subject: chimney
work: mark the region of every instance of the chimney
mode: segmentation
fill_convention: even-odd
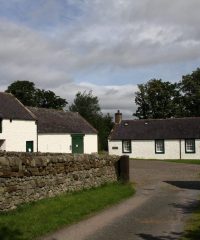
[[[120,113],[119,109],[116,114],[115,112],[115,124],[120,124],[122,120],[122,113]]]

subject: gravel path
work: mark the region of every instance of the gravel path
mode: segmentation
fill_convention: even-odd
[[[172,240],[179,239],[183,231],[183,227],[186,220],[187,220],[196,204],[200,194],[200,166],[196,165],[180,164],[161,162],[158,161],[130,160],[130,171],[131,181],[135,183],[137,191],[136,195],[120,204],[102,212],[97,215],[61,230],[43,239],[46,240],[130,240],[135,240],[139,239],[148,240]]]

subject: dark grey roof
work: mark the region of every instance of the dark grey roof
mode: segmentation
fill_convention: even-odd
[[[0,92],[0,117],[4,119],[8,119],[27,120],[35,120],[35,116],[17,99],[11,94],[2,92]]]
[[[30,111],[32,111],[37,118],[38,120],[38,133],[73,133],[92,134],[96,134],[97,132],[86,120],[77,113],[75,112],[67,112],[59,110],[50,109],[42,108],[38,108],[28,107]]]
[[[119,124],[116,125],[111,133],[109,138],[112,140],[123,140],[127,139],[140,140],[163,139],[178,139],[193,138],[200,139],[200,117],[196,117],[192,118],[181,118],[163,119],[141,120],[124,120]]]

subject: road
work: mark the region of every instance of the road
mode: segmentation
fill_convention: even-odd
[[[196,165],[170,163],[157,161],[130,160],[130,175],[131,181],[135,183],[137,192],[135,196],[92,217],[82,221],[67,228],[62,229],[55,233],[43,239],[46,240],[130,240],[172,240],[179,239],[183,231],[185,223],[190,216],[197,203],[200,196],[200,166]]]

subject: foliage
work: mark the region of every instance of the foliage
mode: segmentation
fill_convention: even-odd
[[[94,189],[87,190],[69,194],[69,193],[64,194],[57,197],[41,200],[30,204],[26,204],[22,206],[16,210],[5,213],[0,213],[0,236],[2,240],[35,239],[40,236],[56,230],[69,224],[71,224],[80,220],[92,213],[93,213],[113,204],[117,203],[121,200],[130,197],[134,192],[134,188],[130,185],[126,185],[118,183],[113,183],[115,184],[110,184]]]
[[[40,89],[35,88],[35,84],[33,82],[27,81],[21,81],[19,80],[14,82],[10,85],[6,91],[7,92],[11,93],[26,106],[40,107],[58,109],[62,109],[67,105],[67,101],[64,99],[58,96],[53,92],[49,90],[47,91]]]
[[[99,150],[107,150],[107,139],[110,132],[113,126],[112,118],[109,114],[103,115],[100,108],[99,101],[97,96],[93,96],[92,91],[87,92],[85,90],[83,93],[79,92],[77,93],[73,103],[69,108],[70,111],[79,112],[79,114],[87,120],[93,127],[97,129],[99,138]]]
[[[48,108],[58,109],[61,110],[65,107],[67,103],[65,99],[61,98],[60,97],[55,95],[55,93],[49,90],[48,91],[37,89],[36,92],[36,99],[37,107]]]
[[[35,84],[32,82],[24,80],[25,81],[19,81],[19,80],[14,82],[10,85],[9,85],[6,91],[6,92],[11,93],[19,100],[25,105],[28,106],[35,106],[35,102],[36,98],[35,93]]]
[[[138,107],[136,111],[133,115],[141,119],[156,118],[186,117],[200,116],[200,68],[198,68],[191,74],[189,74],[182,77],[182,81],[175,83],[165,82],[160,79],[153,79],[144,84],[138,84],[138,90],[135,94],[135,102]]]
[[[178,108],[177,103],[178,92],[177,89],[177,85],[169,82],[163,82],[160,78],[159,80],[155,79],[153,79],[144,84],[140,84],[138,85],[139,91],[136,92],[135,102],[138,106],[138,108],[135,114],[134,115],[139,118],[141,119],[154,118],[154,119],[159,118],[168,118],[172,116],[176,115],[176,109]]]
[[[187,116],[191,117],[200,116],[200,68],[197,68],[196,71],[193,71],[192,74],[189,74],[182,77],[182,81],[180,83],[180,89],[182,96],[182,100],[184,108],[184,115]]]
[[[98,116],[101,115],[100,107],[99,102],[97,97],[92,95],[92,90],[91,92],[90,90],[88,94],[85,90],[83,93],[79,92],[77,93],[73,103],[69,108],[70,111],[77,112],[93,125],[97,125]]]

